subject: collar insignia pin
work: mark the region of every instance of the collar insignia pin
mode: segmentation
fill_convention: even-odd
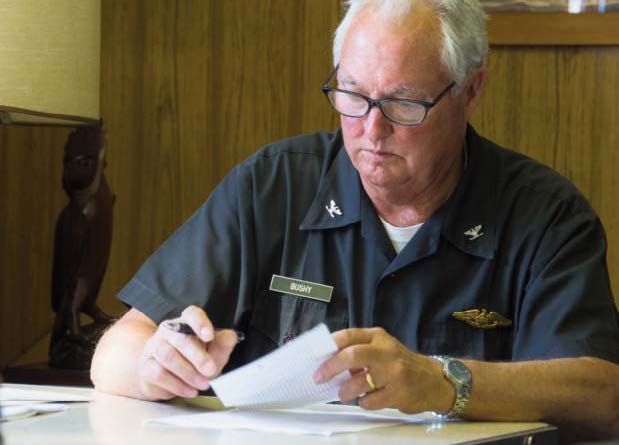
[[[478,225],[464,232],[464,235],[469,236],[469,241],[473,241],[479,238],[484,235],[484,232],[481,232],[482,226],[483,225]]]
[[[489,312],[485,309],[472,309],[464,311],[451,313],[453,317],[474,327],[484,329],[493,329],[499,327],[511,326],[512,321],[498,313],[491,311]]]
[[[325,206],[325,207],[331,218],[335,218],[335,215],[341,216],[342,212],[337,205],[334,200],[331,200],[329,206]]]

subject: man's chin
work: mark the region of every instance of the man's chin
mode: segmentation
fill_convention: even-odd
[[[362,181],[365,185],[370,185],[377,188],[391,188],[395,187],[398,183],[397,177],[392,174],[390,174],[382,169],[375,169],[368,172],[360,172],[360,174]]]

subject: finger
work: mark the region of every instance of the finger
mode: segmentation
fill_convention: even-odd
[[[182,313],[182,317],[191,327],[199,338],[205,343],[211,341],[214,337],[214,328],[210,320],[204,311],[204,310],[196,306],[188,306]]]
[[[196,389],[188,385],[164,367],[153,357],[149,357],[141,368],[140,374],[145,382],[149,385],[149,389],[145,392],[150,392],[154,397],[171,398],[167,395],[186,397],[194,397],[199,393]]]
[[[150,384],[144,383],[145,388],[143,388],[142,393],[145,400],[150,400],[154,401],[161,400],[168,400],[178,396],[161,388]]]
[[[165,340],[161,339],[152,351],[152,357],[164,368],[188,385],[192,387],[204,390],[209,387],[208,379],[199,373],[189,361],[173,346]]]
[[[378,349],[367,344],[348,346],[341,350],[322,364],[314,375],[314,383],[323,383],[331,379],[345,370],[363,368],[367,368],[371,363],[375,363],[380,360],[382,355]]]
[[[380,389],[366,393],[363,397],[360,398],[358,403],[363,409],[370,410],[376,410],[391,407],[395,407],[394,399],[394,395],[392,391],[387,387]]]
[[[373,391],[367,381],[366,372],[361,372],[355,374],[341,385],[338,394],[341,401],[345,403],[351,401],[364,394],[367,394]],[[377,388],[381,388],[380,384],[376,380],[373,375],[374,382]]]
[[[144,366],[138,370],[140,378],[141,391],[145,400],[170,400],[178,395],[168,391],[158,385],[158,381],[154,383],[150,380],[154,380],[157,371],[152,370],[148,370],[144,367],[159,367],[165,371],[156,361],[154,358],[150,357],[144,362]],[[187,388],[187,391],[192,390],[181,382],[181,384]]]
[[[225,329],[226,330],[216,331],[214,341],[209,344],[208,351],[216,366],[216,374],[219,374],[228,361],[231,354],[237,344],[238,340],[237,334],[233,330]]]
[[[343,349],[352,345],[359,344],[370,343],[373,337],[376,333],[376,329],[372,328],[351,328],[334,332],[332,336],[339,349]]]
[[[185,335],[185,334],[167,331],[163,335],[170,345],[175,347],[188,362],[202,375],[209,377],[215,374],[217,370],[217,364],[207,350],[207,345],[197,337],[192,335]]]

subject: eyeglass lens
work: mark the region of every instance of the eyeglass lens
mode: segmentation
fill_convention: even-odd
[[[397,122],[407,124],[414,124],[422,121],[425,115],[426,111],[423,105],[417,103],[398,100],[386,100],[381,102],[381,108],[386,117]],[[357,95],[342,91],[337,91],[331,90],[328,95],[332,106],[340,113],[352,117],[362,117],[366,115],[369,110],[370,105],[367,100]]]

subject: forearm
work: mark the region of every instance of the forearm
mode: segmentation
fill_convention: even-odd
[[[471,361],[464,361],[470,368],[474,379],[471,399],[466,411],[466,417],[472,419],[497,420],[542,420],[558,425],[567,425],[588,430],[601,435],[619,435],[619,367],[603,360],[591,358],[571,358],[539,361],[508,363],[494,363]]]
[[[91,366],[91,379],[96,389],[105,392],[137,398],[144,398],[141,389],[138,372],[138,364],[146,343],[156,330],[156,325],[145,321],[133,319],[121,319],[111,328],[105,334],[98,343]]]

